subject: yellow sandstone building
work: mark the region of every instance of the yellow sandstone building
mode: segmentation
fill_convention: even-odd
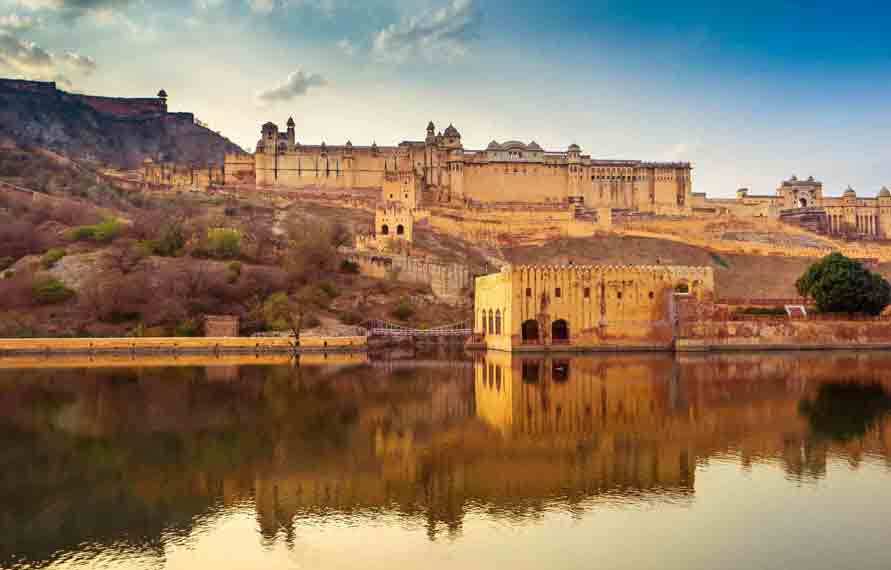
[[[475,333],[487,349],[508,351],[539,350],[592,350],[617,348],[664,349],[670,347],[674,338],[674,294],[692,295],[700,299],[708,299],[714,296],[714,273],[710,267],[654,266],[569,266],[507,266],[500,273],[477,277],[475,285]]]
[[[297,141],[295,121],[291,118],[284,133],[272,122],[264,124],[253,156],[256,185],[289,188],[380,188],[390,173],[415,173],[422,180],[423,188],[437,202],[468,202],[579,203],[594,207],[603,207],[672,214],[690,212],[692,198],[691,167],[689,163],[646,162],[636,160],[599,160],[582,153],[578,145],[572,144],[564,151],[547,151],[534,142],[509,141],[504,143],[493,141],[484,149],[464,149],[459,131],[452,125],[437,134],[433,122],[428,125],[425,138],[418,141],[404,141],[395,146],[358,146],[349,141],[339,146],[301,144]],[[226,170],[237,169],[243,174],[244,158],[226,156]]]

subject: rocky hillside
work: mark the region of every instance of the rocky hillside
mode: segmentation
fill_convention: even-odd
[[[43,147],[76,159],[94,159],[122,168],[132,168],[148,158],[180,162],[222,162],[225,153],[244,152],[238,146],[219,134],[195,123],[191,113],[167,113],[165,104],[157,104],[160,100],[86,97],[57,90],[54,84],[0,79],[0,141],[13,142],[20,147]],[[109,103],[103,106],[96,101]]]

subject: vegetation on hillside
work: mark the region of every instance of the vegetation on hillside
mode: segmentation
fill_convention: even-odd
[[[76,189],[53,181],[39,197],[0,190],[0,294],[0,336],[187,335],[200,333],[202,317],[209,314],[239,315],[242,335],[261,331],[292,330],[295,323],[305,330],[316,326],[355,325],[370,317],[389,318],[391,309],[399,300],[429,295],[429,289],[361,276],[356,265],[343,258],[336,248],[352,243],[351,229],[334,216],[321,216],[296,208],[277,207],[262,199],[241,199],[193,193],[146,194],[119,190],[92,180],[80,180]],[[432,302],[428,305],[412,301],[414,310],[403,313],[415,324],[457,320],[454,310]],[[16,182],[27,187],[29,179]]]

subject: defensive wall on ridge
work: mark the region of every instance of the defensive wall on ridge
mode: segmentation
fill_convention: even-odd
[[[459,302],[466,290],[472,286],[472,274],[464,264],[443,263],[406,255],[350,250],[342,250],[349,256],[350,260],[358,264],[363,274],[382,279],[393,279],[403,282],[429,285],[436,296],[446,301]]]

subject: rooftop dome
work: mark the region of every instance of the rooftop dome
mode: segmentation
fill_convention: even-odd
[[[287,124],[288,127],[294,127],[295,125],[295,123],[293,117],[289,117]]]
[[[267,122],[262,126],[262,130],[264,131],[277,129],[277,125],[276,124],[271,122]]]
[[[849,187],[844,191],[843,196],[845,198],[854,198],[856,197],[856,193],[853,188]]]
[[[428,123],[427,130],[431,132],[435,130],[435,126],[433,122],[431,121]]]
[[[581,149],[578,144],[572,143],[568,148],[569,151],[580,151]]]
[[[164,99],[168,98],[168,96],[167,92],[163,89],[162,89],[158,92],[157,97]]]
[[[497,141],[493,140],[488,144],[487,149],[488,150],[498,150],[502,147],[501,146]]]
[[[450,123],[443,134],[447,137],[451,137],[460,138],[460,134],[456,128],[451,124]]]
[[[541,151],[542,149],[534,140],[527,145],[527,149],[531,151]]]
[[[885,186],[883,186],[879,192],[877,197],[886,198],[891,198],[891,191]]]

